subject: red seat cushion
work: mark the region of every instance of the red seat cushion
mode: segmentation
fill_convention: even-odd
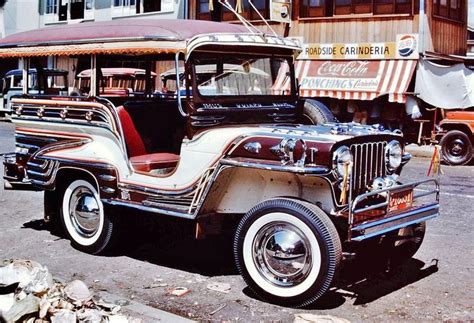
[[[153,153],[155,154],[150,154],[131,157],[130,160],[134,169],[137,171],[149,172],[154,169],[159,169],[166,168],[175,167],[179,161],[180,157],[177,155],[170,153]]]
[[[134,125],[133,121],[129,114],[123,106],[119,106],[117,109],[118,115],[121,122],[122,128],[124,135],[128,151],[130,157],[137,156],[146,155],[147,153],[144,143],[140,135],[136,129]]]

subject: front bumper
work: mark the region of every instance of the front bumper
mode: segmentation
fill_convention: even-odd
[[[374,191],[357,196],[350,205],[349,212],[349,230],[348,235],[350,241],[360,241],[374,237],[412,225],[426,221],[439,215],[439,182],[435,179],[426,179],[428,180],[419,181],[384,189]],[[423,197],[434,195],[434,201],[424,203],[420,205],[408,208],[394,214],[390,214],[376,219],[354,224],[354,217],[359,214],[369,211],[387,207],[389,203],[389,198],[390,192],[402,189],[410,189],[414,189],[413,200],[414,203]],[[362,205],[365,200],[377,196],[385,196],[385,202],[383,202],[368,206]],[[430,189],[415,189],[421,185],[431,185],[435,187]]]

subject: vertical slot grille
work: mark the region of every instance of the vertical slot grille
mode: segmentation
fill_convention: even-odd
[[[375,142],[371,143],[355,144],[351,146],[351,150],[354,160],[353,173],[351,187],[353,191],[353,194],[359,194],[367,191],[368,187],[376,177],[384,177],[386,173],[385,164],[385,150],[386,142]]]

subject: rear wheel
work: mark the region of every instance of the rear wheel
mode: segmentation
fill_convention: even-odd
[[[237,266],[245,281],[258,297],[271,302],[298,307],[306,306],[314,302],[326,292],[332,283],[338,271],[341,258],[341,243],[337,232],[332,222],[322,210],[311,204],[291,199],[281,199],[268,200],[257,205],[244,216],[237,229],[234,240],[234,254]]]
[[[330,109],[322,103],[318,101],[310,99],[306,99],[304,104],[302,118],[303,116],[302,122],[303,124],[316,125],[332,122],[336,122],[337,121]]]
[[[442,153],[444,161],[451,165],[464,165],[468,163],[472,158],[472,145],[470,140],[467,134],[461,131],[457,130],[451,130],[443,136],[440,142],[442,149]]]
[[[59,206],[60,217],[64,230],[71,241],[72,245],[77,249],[92,254],[98,254],[110,248],[118,231],[116,225],[105,212],[104,207],[101,201],[96,187],[86,180],[81,179],[77,179],[65,186]]]

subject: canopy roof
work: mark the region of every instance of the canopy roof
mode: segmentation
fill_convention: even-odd
[[[189,44],[200,45],[220,42],[219,36],[225,36],[223,43],[230,42],[240,42],[243,46],[249,43],[258,43],[265,46],[270,45],[298,49],[294,42],[273,36],[252,34],[242,25],[192,20],[142,19],[118,20],[55,26],[14,34],[0,40],[0,57],[25,57],[57,55],[106,54],[119,54],[136,55],[183,52],[190,51]],[[203,35],[207,36],[206,40],[196,41]]]

